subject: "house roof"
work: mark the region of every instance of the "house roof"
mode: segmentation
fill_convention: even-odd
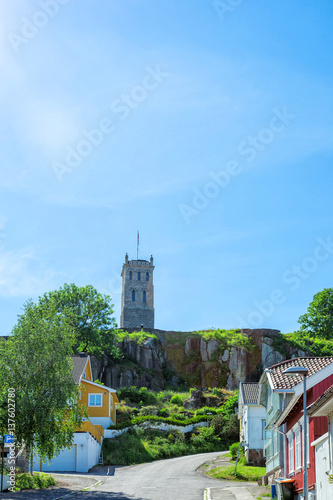
[[[331,357],[300,357],[284,361],[269,368],[266,372],[268,374],[273,390],[286,389],[291,389],[303,381],[303,377],[300,375],[289,376],[283,374],[283,371],[291,367],[301,366],[308,368],[308,373],[307,378],[313,375],[333,362],[333,356]]]
[[[328,414],[332,409],[333,389],[333,385],[331,385],[310,407],[308,410],[308,415],[320,416],[324,416]]]
[[[74,381],[78,384],[80,383],[82,375],[85,369],[86,365],[88,361],[88,355],[82,353],[82,354],[76,356],[72,356],[72,360],[74,365],[72,369],[72,374]]]
[[[244,404],[259,404],[259,384],[257,383],[242,383],[241,386]]]

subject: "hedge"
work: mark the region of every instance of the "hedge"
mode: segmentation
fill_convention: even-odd
[[[170,417],[149,416],[135,417],[130,420],[126,422],[123,422],[119,424],[110,426],[109,429],[115,430],[119,430],[128,427],[141,424],[146,421],[152,421],[170,424],[180,426],[185,426],[205,421],[207,420],[207,416],[203,415],[202,416],[198,416],[183,420],[180,420]]]

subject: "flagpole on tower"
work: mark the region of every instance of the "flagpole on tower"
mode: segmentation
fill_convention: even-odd
[[[139,230],[137,230],[137,261],[138,259],[139,244]]]

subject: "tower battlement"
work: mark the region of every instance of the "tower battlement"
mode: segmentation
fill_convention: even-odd
[[[126,254],[121,274],[122,278],[122,287],[121,308],[120,327],[125,329],[128,328],[141,328],[154,329],[154,298],[153,275],[154,268],[152,255],[149,261],[140,259],[134,260],[129,260]]]

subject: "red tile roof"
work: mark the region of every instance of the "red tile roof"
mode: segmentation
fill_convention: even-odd
[[[298,384],[304,379],[301,375],[289,376],[291,375],[283,375],[282,372],[288,368],[300,366],[308,368],[308,377],[316,373],[330,364],[333,363],[333,357],[302,357],[284,361],[269,368],[269,372],[273,385],[273,389],[291,389]]]

